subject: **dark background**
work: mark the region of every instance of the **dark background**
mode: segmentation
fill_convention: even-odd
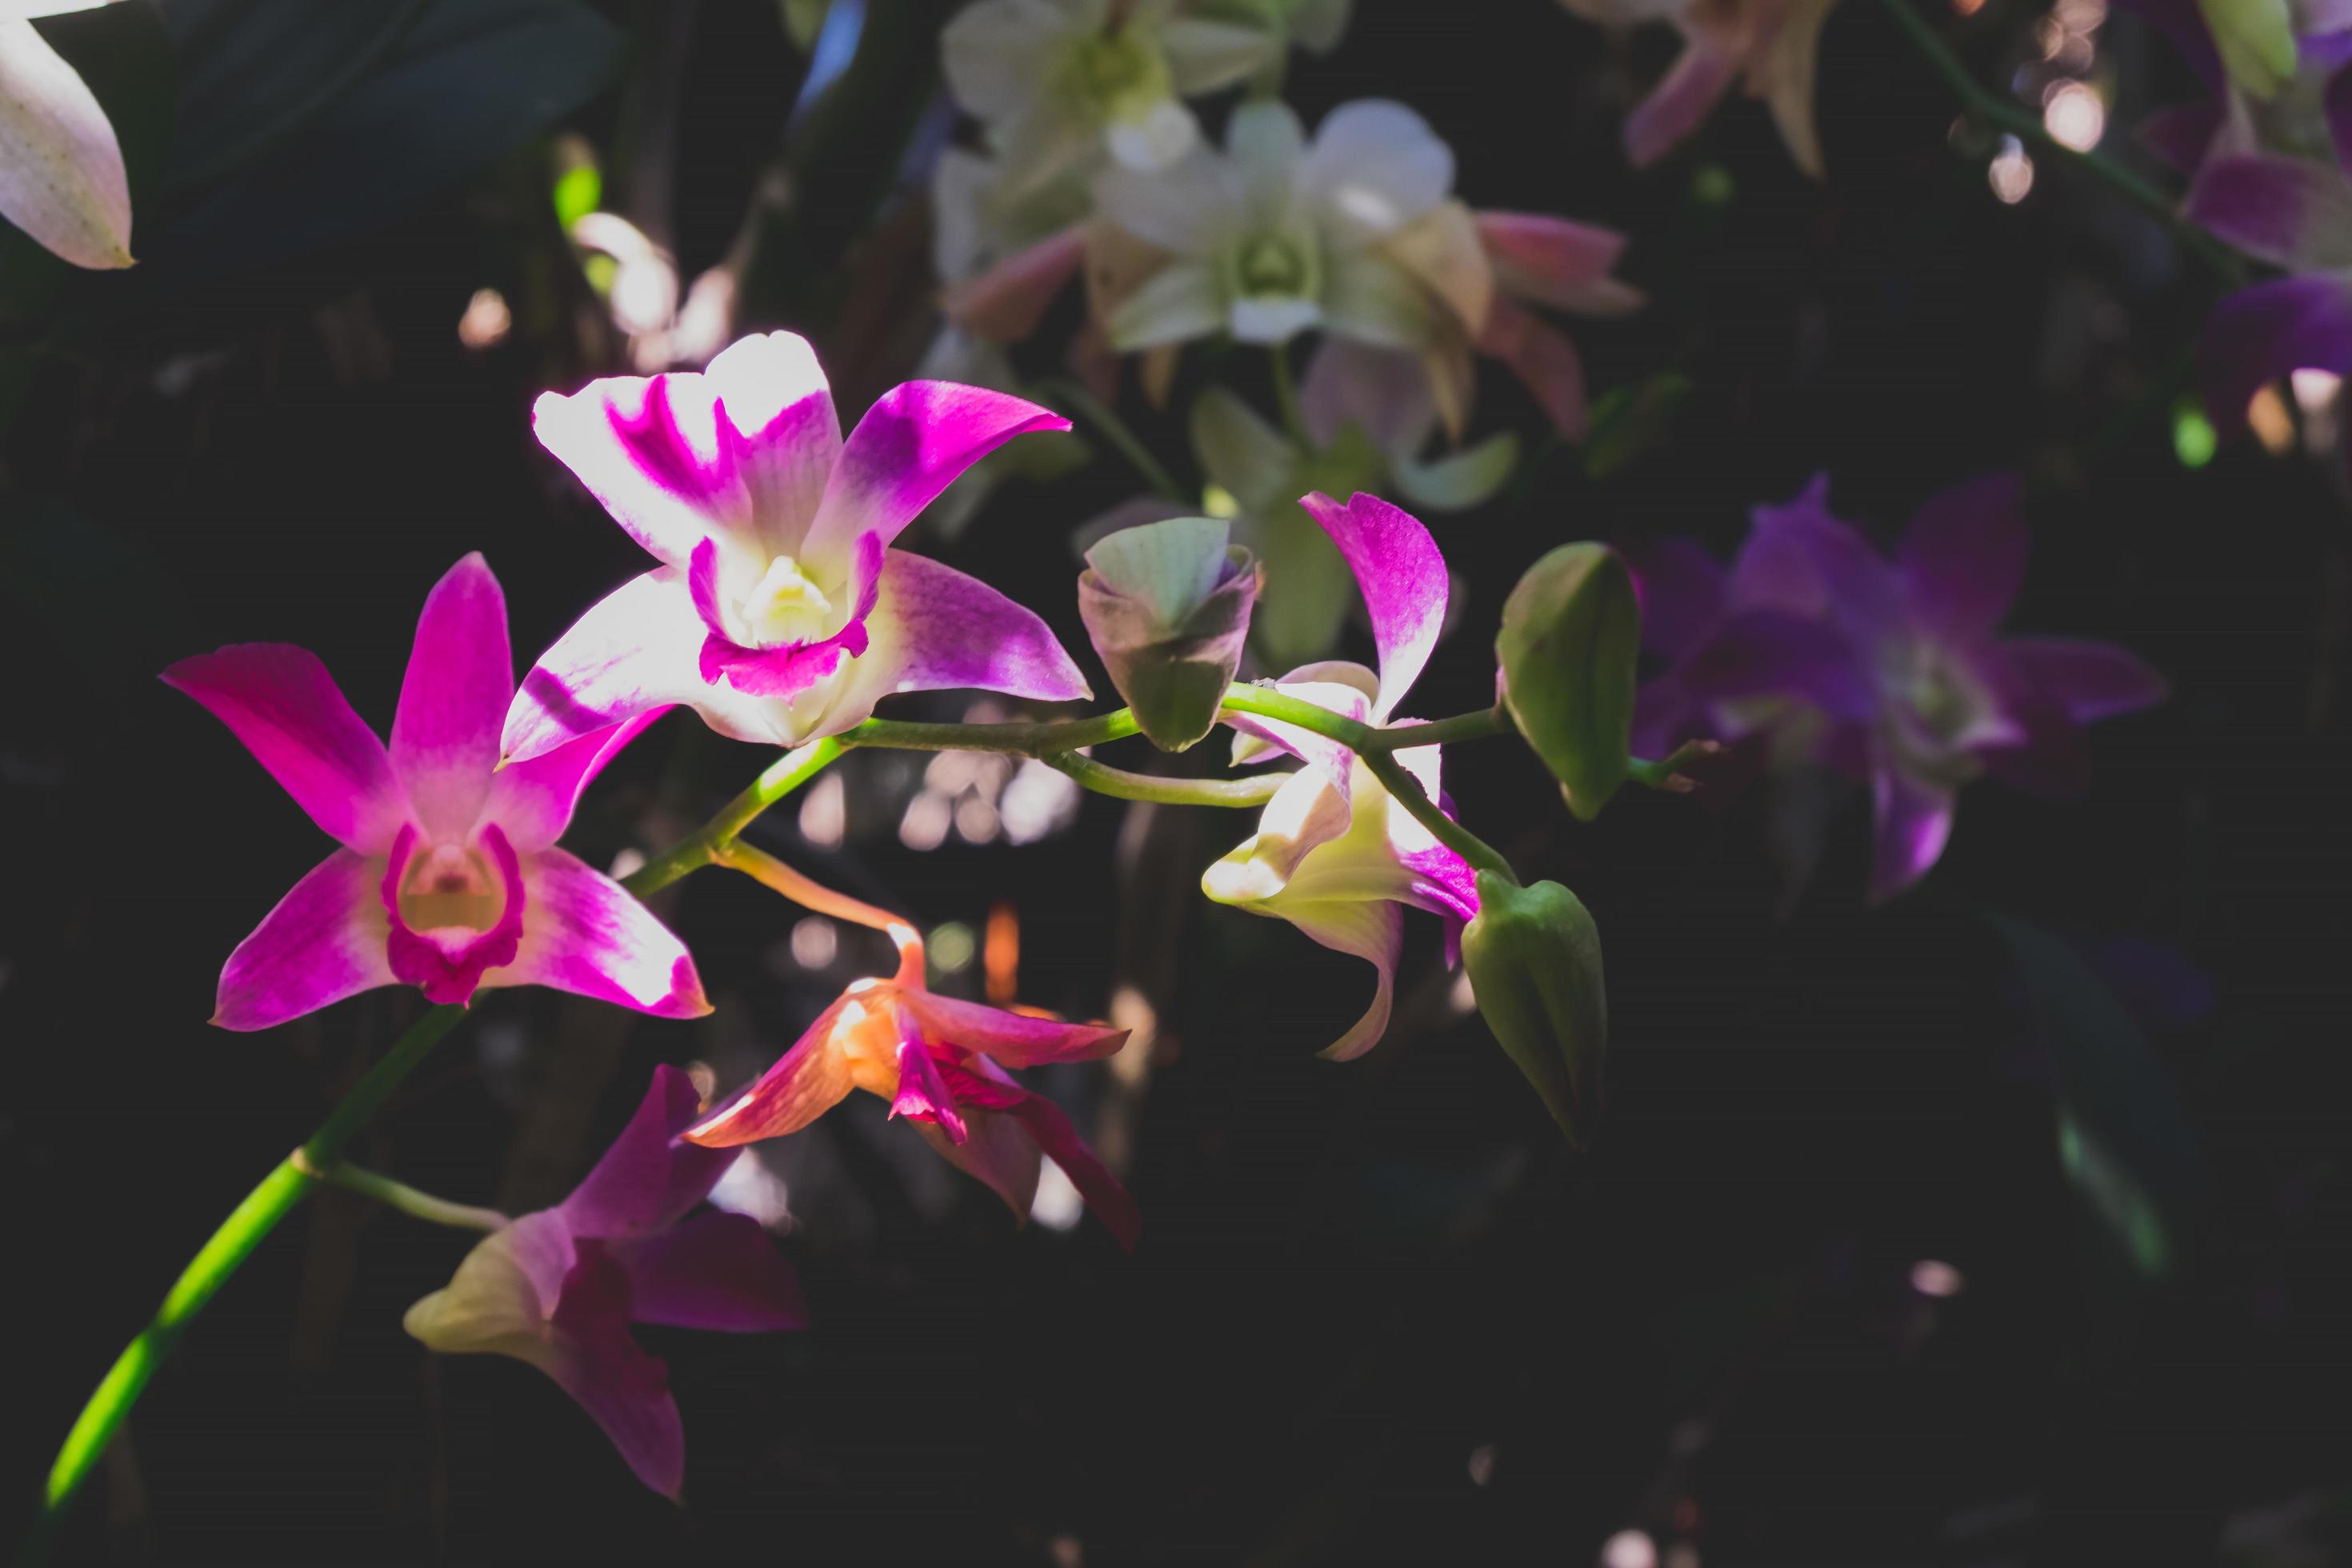
[[[1653,296],[1645,313],[1575,325],[1597,393],[1651,385],[1674,416],[1601,478],[1572,448],[1538,454],[1504,500],[1434,530],[1465,584],[1458,627],[1413,698],[1430,715],[1484,702],[1493,618],[1530,560],[1568,538],[1692,533],[1727,551],[1748,508],[1832,474],[1839,510],[1887,539],[1925,497],[1996,467],[2032,479],[2035,560],[2014,625],[2126,643],[2174,685],[2162,710],[2100,727],[2088,797],[2061,803],[1971,788],[1944,863],[1917,892],[1866,909],[1866,806],[1854,798],[1810,886],[1784,904],[1767,789],[1635,797],[1573,824],[1538,766],[1506,742],[1461,749],[1447,779],[1466,817],[1525,868],[1577,888],[1607,946],[1609,1114],[1573,1158],[1476,1019],[1447,1006],[1433,922],[1416,917],[1396,1028],[1369,1058],[1313,1058],[1355,1013],[1366,978],[1291,930],[1207,904],[1192,879],[1245,821],[1092,798],[1073,829],[1040,846],[902,848],[893,832],[912,763],[856,755],[839,850],[811,848],[780,809],[758,840],[826,879],[910,913],[978,925],[999,900],[1021,918],[1025,999],[1098,1014],[1116,983],[1158,1004],[1160,1036],[1146,1094],[1097,1068],[1046,1080],[1125,1163],[1147,1218],[1123,1257],[1094,1224],[1020,1228],[863,1099],[772,1152],[792,1193],[807,1333],[740,1338],[657,1331],[689,1432],[688,1506],[631,1480],[593,1426],[536,1372],[488,1356],[436,1363],[399,1331],[406,1303],[446,1279],[463,1237],[327,1194],[295,1215],[215,1300],[92,1481],[62,1553],[70,1562],[676,1561],[690,1552],[824,1563],[1591,1563],[1621,1529],[1693,1547],[1706,1563],[2327,1562],[2343,1550],[2352,1401],[2352,537],[2336,459],[2248,444],[2186,468],[2170,419],[2216,280],[2105,188],[2060,168],[2015,207],[1997,203],[1981,143],[1873,0],[1832,19],[1820,68],[1829,181],[1790,168],[1758,108],[1738,101],[1658,169],[1635,174],[1615,138],[1633,86],[1663,69],[1670,37],[1614,41],[1545,3],[1365,1],[1343,47],[1293,62],[1290,95],[1310,124],[1332,103],[1395,95],[1424,111],[1458,155],[1474,205],[1562,211],[1633,235],[1626,273]],[[380,728],[388,722],[416,605],[461,553],[485,550],[525,660],[642,559],[529,430],[533,397],[615,368],[618,350],[546,202],[553,129],[583,133],[605,158],[605,200],[672,246],[689,279],[729,244],[779,157],[801,174],[761,240],[744,329],[807,330],[840,388],[845,416],[907,374],[929,329],[919,176],[904,161],[945,5],[877,0],[866,53],[832,106],[785,127],[803,72],[771,4],[178,6],[45,25],[101,89],[177,73],[177,110],[112,99],[141,195],[142,266],[121,279],[50,277],[16,237],[1,254],[5,491],[0,492],[0,1176],[11,1221],[7,1520],[28,1520],[54,1445],[190,1252],[419,1005],[379,992],[261,1037],[208,1028],[221,961],[301,869],[320,836],[215,723],[154,672],[225,640],[287,639],[316,649]],[[694,877],[667,903],[720,1010],[668,1025],[530,991],[493,994],[354,1149],[357,1157],[436,1192],[521,1207],[565,1190],[635,1104],[654,1062],[749,1068],[781,1049],[856,967],[797,973],[784,945],[794,914],[745,882]],[[1114,456],[1050,487],[1010,483],[942,554],[1034,605],[1081,649],[1070,531],[1136,487]],[[567,840],[593,861],[661,844],[733,794],[764,760],[667,719],[606,776]],[[2129,123],[2192,89],[2128,17],[2101,33],[2101,68],[2117,75],[2109,152],[2140,165]],[[1996,0],[1955,36],[1983,80],[2026,60],[2034,7]],[[517,324],[487,352],[454,331],[485,286],[516,301]],[[1476,428],[1538,428],[1533,407],[1489,371]],[[1181,419],[1121,405],[1172,464]],[[1957,1268],[1958,1295],[1911,1289],[1923,1258]],[[2062,1158],[2062,1121],[2091,1131],[2095,1156]]]

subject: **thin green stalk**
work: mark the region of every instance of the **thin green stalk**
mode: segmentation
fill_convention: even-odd
[[[971,750],[1036,756],[1105,743],[1140,732],[1130,710],[1122,709],[1106,714],[1067,721],[989,724],[927,723],[870,719],[837,738],[844,747],[864,746],[929,751]]]
[[[1197,506],[1197,497],[1188,496],[1163,465],[1156,458],[1116,412],[1075,380],[1058,378],[1046,382],[1039,390],[1050,402],[1056,403],[1088,424],[1121,455],[1154,491],[1179,505]]]
[[[1940,77],[1969,112],[2031,143],[2058,160],[2086,171],[2173,229],[2184,247],[2227,281],[2242,281],[2245,270],[2241,259],[2205,233],[2184,221],[2176,197],[2103,153],[2071,147],[2053,137],[2042,116],[1981,86],[1934,28],[1905,0],[1885,0],[1885,7],[1917,54]]]
[[[1041,759],[1089,791],[1121,799],[1173,805],[1244,808],[1264,805],[1288,781],[1291,773],[1284,772],[1230,779],[1186,779],[1146,774],[1103,764],[1071,752],[1046,752]]]
[[[1394,749],[1455,742],[1512,733],[1511,727],[1497,709],[1474,710],[1422,724],[1401,725],[1378,732],[1381,741]]]
[[[749,824],[837,759],[845,750],[841,740],[827,737],[786,752],[699,830],[622,879],[622,886],[641,899],[702,867],[716,864]]]
[[[504,1229],[511,1221],[508,1215],[497,1210],[456,1203],[416,1189],[388,1176],[341,1161],[322,1168],[313,1168],[299,1153],[295,1163],[301,1173],[312,1180],[364,1195],[415,1218],[444,1226],[489,1232]]]
[[[1391,752],[1359,752],[1364,764],[1382,784],[1432,835],[1478,870],[1494,872],[1516,887],[1519,879],[1501,853],[1446,815]]]
[[[1361,753],[1376,750],[1394,749],[1381,742],[1379,729],[1268,687],[1237,683],[1230,687],[1220,706],[1227,712],[1242,712],[1286,722],[1329,739]]]
[[[1314,450],[1315,444],[1310,438],[1294,377],[1286,343],[1276,343],[1269,348],[1273,384],[1278,409],[1286,433],[1302,450]]]

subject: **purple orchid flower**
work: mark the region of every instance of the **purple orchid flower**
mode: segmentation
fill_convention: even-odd
[[[231,955],[220,979],[215,1023],[237,1031],[265,1028],[378,985],[412,984],[436,1003],[467,1003],[478,987],[540,984],[673,1018],[710,1012],[688,950],[636,899],[556,845],[586,784],[654,715],[585,735],[512,767],[499,768],[499,732],[514,686],[503,594],[478,552],[459,561],[425,599],[387,748],[357,715],[315,655],[288,644],[237,644],[173,665],[162,678],[218,716],[319,826],[344,846],[303,878]]]
[[[1265,806],[1257,832],[1206,869],[1202,889],[1211,900],[1291,923],[1325,947],[1362,958],[1376,969],[1375,996],[1366,1013],[1322,1054],[1349,1059],[1379,1042],[1390,1017],[1405,905],[1430,910],[1445,920],[1449,963],[1457,952],[1461,931],[1479,909],[1475,871],[1458,854],[1437,841],[1349,749],[1312,732],[1275,721],[1232,715],[1236,765],[1289,752],[1307,762]],[[1332,539],[1362,592],[1379,657],[1378,672],[1344,659],[1310,662],[1277,680],[1276,689],[1370,724],[1396,724],[1395,710],[1424,668],[1443,628],[1448,592],[1446,567],[1435,542],[1421,521],[1375,496],[1354,494],[1345,506],[1318,492],[1300,503]],[[1441,801],[1442,748],[1429,745],[1392,752],[1432,799]]]
[[[1685,739],[1767,737],[1779,767],[1821,763],[1869,783],[1876,812],[1873,898],[1884,900],[1911,886],[1937,862],[1948,837],[1958,788],[1986,771],[2045,793],[2080,789],[2088,768],[2081,725],[2154,704],[2166,694],[2162,679],[2123,648],[2087,640],[1998,637],[1996,630],[2021,586],[2028,547],[2016,476],[2000,473],[1934,496],[1918,511],[1891,563],[1827,509],[1827,478],[1819,476],[1789,505],[1757,509],[1749,539],[1727,574],[1686,540],[1634,552],[1648,646],[1673,662],[1639,694],[1633,746],[1654,753]]]
[[[597,381],[575,395],[543,395],[535,410],[536,434],[662,564],[609,595],[559,639],[525,679],[505,727],[507,759],[521,762],[656,708],[686,703],[722,735],[787,746],[853,728],[891,692],[973,686],[1051,702],[1092,695],[1078,668],[1039,617],[965,574],[888,545],[930,500],[981,458],[1020,433],[1069,428],[1061,416],[1006,395],[950,383],[909,382],[883,395],[844,441],[826,380],[805,340],[782,332],[739,341],[701,372]]]
[[[738,1151],[705,1149],[677,1137],[698,1113],[698,1095],[685,1072],[664,1064],[631,1121],[578,1187],[560,1205],[524,1215],[479,1242],[460,1264],[448,1286],[414,1303],[403,1319],[405,1331],[442,1353],[494,1352],[520,1359],[547,1373],[599,1424],[639,1480],[675,1500],[685,1473],[682,1424],[663,1362],[643,1351],[628,1330],[632,1322],[739,1332],[804,1328],[807,1319],[795,1277],[756,1222],[740,1215],[694,1211],[737,1158]]]

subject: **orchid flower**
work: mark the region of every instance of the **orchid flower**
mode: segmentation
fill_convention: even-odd
[[[1821,762],[1869,782],[1876,812],[1873,897],[1885,899],[1911,886],[1937,863],[1950,832],[1958,789],[1988,770],[2018,784],[2050,790],[2079,789],[2087,767],[2081,725],[2155,704],[2165,695],[2161,678],[2125,649],[2088,640],[1998,637],[1997,629],[2021,586],[2028,547],[2015,477],[2004,473],[1930,498],[1914,519],[1894,562],[1883,558],[1854,528],[1829,515],[1824,477],[1783,508],[1759,508],[1748,543],[1727,576],[1694,547],[1680,543],[1650,552],[1638,569],[1652,645],[1675,660],[1671,672],[1643,689],[1634,744],[1654,750],[1696,732],[1732,738],[1762,731],[1792,742],[1778,762]]]
[[[1185,155],[1198,142],[1199,123],[1182,100],[1234,85],[1281,58],[1286,43],[1281,17],[1266,5],[1213,8],[1175,0],[979,0],[957,15],[941,34],[942,62],[950,88],[959,103],[982,123],[1015,192],[1025,195],[1076,173],[1082,176],[1105,156],[1137,170],[1162,169]]]
[[[680,1141],[677,1135],[698,1114],[698,1096],[686,1073],[664,1064],[630,1122],[585,1178],[560,1205],[523,1215],[479,1242],[461,1262],[448,1285],[415,1303],[404,1317],[404,1331],[437,1352],[507,1354],[545,1372],[599,1424],[640,1481],[675,1500],[685,1474],[682,1425],[663,1362],[643,1351],[628,1330],[632,1322],[737,1332],[799,1329],[807,1323],[797,1281],[756,1221],[736,1214],[691,1212],[706,1199],[737,1156]]]
[[[893,977],[853,981],[775,1064],[732,1100],[686,1131],[688,1140],[718,1149],[798,1132],[858,1089],[883,1098],[943,1157],[994,1189],[1024,1223],[1034,1200],[1043,1156],[1053,1158],[1123,1247],[1133,1249],[1141,1224],[1132,1199],[1049,1098],[1021,1088],[1004,1069],[1109,1057],[1125,1044],[1129,1031],[1018,1014],[933,994],[926,987],[923,947],[912,928],[894,922],[888,931],[900,951],[900,966]]]
[[[94,8],[104,0],[0,0],[0,216],[74,267],[97,269],[129,268],[132,215],[126,172],[119,142],[104,110],[79,74],[36,30],[30,18]]]
[[[1748,95],[1764,101],[1794,163],[1815,180],[1824,176],[1823,159],[1813,111],[1819,36],[1837,0],[1561,0],[1570,11],[1605,26],[1625,26],[1668,19],[1684,34],[1685,47],[1664,78],[1628,116],[1623,132],[1628,157],[1638,168],[1654,164],[1695,132],[1743,76]]]
[[[1430,910],[1446,921],[1449,950],[1479,907],[1474,870],[1458,854],[1438,842],[1349,750],[1290,724],[1235,715],[1235,764],[1288,752],[1307,762],[1265,806],[1256,832],[1207,869],[1202,886],[1208,898],[1266,917],[1288,921],[1316,942],[1370,962],[1377,973],[1373,1000],[1362,1016],[1321,1054],[1336,1059],[1353,1058],[1379,1041],[1391,1016],[1404,905]],[[1357,493],[1344,505],[1314,493],[1300,503],[1328,534],[1362,592],[1378,653],[1378,671],[1340,659],[1307,664],[1277,680],[1276,689],[1369,724],[1393,724],[1396,708],[1423,670],[1442,630],[1448,592],[1445,564],[1433,539],[1417,520],[1377,497]],[[1391,753],[1433,800],[1440,801],[1441,747],[1429,745]]]
[[[926,505],[979,458],[1024,431],[1068,429],[1061,416],[1012,396],[950,383],[909,382],[883,395],[844,442],[827,384],[805,340],[782,332],[736,342],[701,372],[597,381],[575,395],[543,395],[535,408],[538,437],[662,564],[615,590],[563,635],[526,678],[507,721],[503,744],[509,763],[538,757],[577,738],[671,703],[691,705],[714,730],[734,738],[790,746],[854,727],[891,692],[973,686],[1051,702],[1091,695],[1078,668],[1039,617],[964,573],[887,546]]]
[[[478,552],[460,560],[426,596],[387,746],[360,719],[315,655],[287,644],[239,644],[176,663],[162,678],[217,716],[320,827],[343,846],[301,879],[231,955],[220,979],[215,1023],[234,1030],[260,1030],[379,985],[415,984],[435,1004],[466,1004],[478,988],[540,984],[671,1018],[710,1012],[690,956],[677,939],[621,886],[555,846],[585,784],[652,717],[592,732],[511,767],[499,767],[499,729],[514,689],[503,592]]]

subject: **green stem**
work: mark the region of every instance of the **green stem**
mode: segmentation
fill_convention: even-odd
[[[1360,753],[1395,748],[1381,745],[1380,730],[1269,687],[1238,683],[1230,687],[1221,705],[1225,712],[1241,712],[1289,723],[1330,739]]]
[[[1042,760],[1092,792],[1122,799],[1173,805],[1245,808],[1264,805],[1292,776],[1287,771],[1231,779],[1186,779],[1147,774],[1113,767],[1071,752],[1056,752],[1045,754]]]
[[[2242,281],[2245,270],[2240,259],[2204,232],[2183,220],[2176,197],[2107,156],[2070,147],[2051,134],[2042,116],[1982,87],[1934,28],[1905,0],[1885,0],[1885,7],[1917,54],[1939,76],[1968,111],[2099,179],[2174,230],[2181,244],[2221,277],[2231,282]]]
[[[870,719],[837,738],[844,747],[858,746],[932,751],[971,750],[1038,756],[1105,743],[1140,732],[1130,710],[1122,709],[1106,714],[1069,721],[988,724],[927,723]]]
[[[497,1210],[456,1203],[424,1192],[385,1175],[341,1161],[322,1168],[309,1168],[306,1161],[297,1156],[297,1167],[310,1179],[357,1193],[415,1218],[436,1225],[488,1232],[503,1229],[511,1222],[509,1216]]]
[[[1512,733],[1511,726],[1497,709],[1474,710],[1422,724],[1398,726],[1380,732],[1383,741],[1394,736],[1393,746],[1402,747],[1450,743]]]
[[[1278,409],[1286,431],[1295,444],[1302,450],[1312,451],[1316,446],[1309,437],[1301,403],[1294,378],[1286,343],[1276,343],[1269,348],[1273,384]]]
[[[1195,506],[1196,499],[1188,496],[1118,415],[1076,381],[1058,378],[1046,382],[1039,390],[1045,396],[1087,422],[1122,456],[1154,491],[1179,505]]]
[[[843,754],[843,741],[827,737],[786,752],[699,830],[622,879],[622,886],[641,899],[702,867],[717,864],[742,830],[769,808],[804,784]]]
[[[1439,840],[1478,870],[1494,872],[1516,887],[1519,881],[1507,859],[1495,848],[1447,816],[1391,752],[1359,752],[1361,761],[1386,790]]]

